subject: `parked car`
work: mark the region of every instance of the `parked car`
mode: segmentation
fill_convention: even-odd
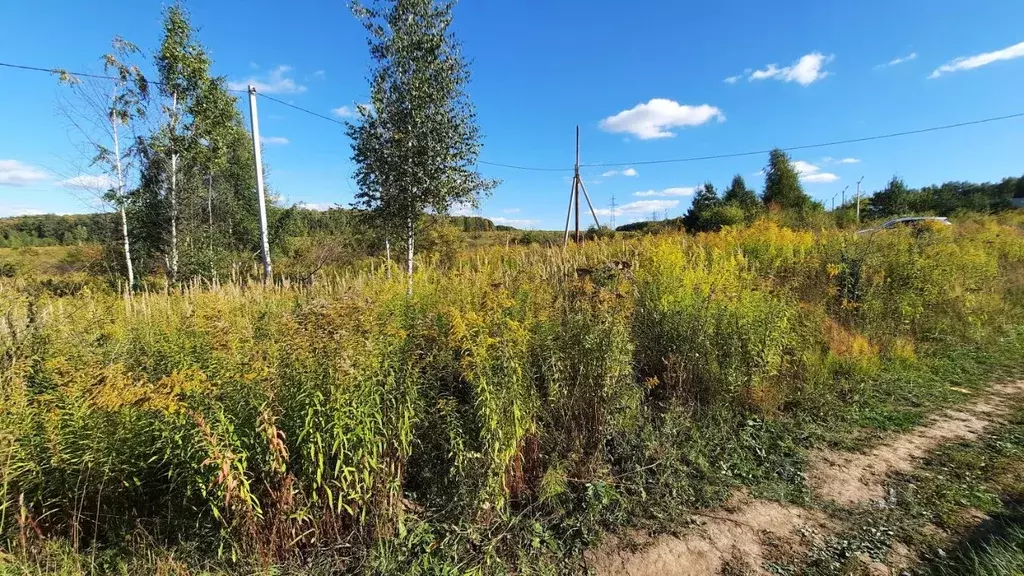
[[[931,223],[948,226],[953,224],[945,217],[903,217],[888,221],[877,227],[860,230],[856,234],[862,234],[874,232],[882,230],[887,230],[904,227],[915,227],[927,223]]]

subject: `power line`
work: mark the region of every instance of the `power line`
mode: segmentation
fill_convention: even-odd
[[[114,80],[120,80],[120,78],[109,76],[76,72],[72,72],[62,69],[55,68],[49,69],[31,66],[13,64],[0,62],[0,67],[4,67],[23,70],[43,72],[51,74],[67,74],[72,76],[93,78],[97,79]]]
[[[61,68],[46,68],[8,63],[0,62],[0,67],[30,71],[42,72],[50,74],[66,74],[72,77],[78,77],[98,79],[102,80],[121,81],[122,79],[118,77],[96,74],[69,71]],[[148,84],[160,86],[164,83],[143,77]],[[225,87],[225,91],[237,93],[247,93],[247,90],[230,89]]]
[[[780,148],[783,151],[793,151],[864,142],[932,132],[1016,118],[1024,117],[1024,112],[1007,115],[926,128],[864,137]],[[671,159],[615,163],[603,163],[581,164],[581,167],[614,167],[632,165],[646,165],[672,163],[678,163],[768,154],[772,149],[716,155]]]
[[[341,121],[307,109],[270,96],[257,91],[257,95],[261,97],[278,103],[297,110],[343,126],[347,126],[345,122]]]
[[[819,143],[785,147],[780,149],[787,152],[879,140],[939,131],[1017,118],[1024,117],[1024,112],[932,127],[885,134]],[[750,151],[722,154],[669,159],[651,160],[644,160],[629,162],[589,163],[579,165],[585,168],[633,166],[691,162],[769,154],[773,149],[763,149]],[[532,167],[520,166],[479,161],[479,163],[509,168],[532,171],[570,171],[574,168]]]
[[[529,167],[493,162],[478,160],[477,163],[487,165],[529,171],[572,171],[574,168],[545,168]]]
[[[780,149],[787,152],[880,140],[933,132],[1024,117],[1024,112],[906,131],[819,143],[785,147]],[[579,164],[583,168],[612,167],[682,163],[721,159],[725,159],[768,154],[772,149],[763,149],[742,152],[668,159],[601,163]],[[66,73],[75,76],[111,80],[121,80],[116,77],[84,73],[72,72],[55,68],[51,69],[0,62],[0,67],[42,72],[53,74]],[[573,167],[537,167],[478,160],[478,164],[518,170],[542,172],[554,172],[573,171]],[[330,122],[344,126],[345,122],[284,101],[262,93],[256,93],[261,97]],[[239,90],[225,89],[230,92],[247,93],[247,90]],[[162,83],[146,79],[149,83],[157,85]]]

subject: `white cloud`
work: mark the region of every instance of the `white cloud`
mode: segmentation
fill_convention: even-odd
[[[0,159],[0,186],[9,186],[18,187],[50,179],[50,175],[40,169],[16,160],[10,160]]]
[[[116,184],[113,178],[106,175],[80,175],[59,182],[64,187],[106,191],[114,188]]]
[[[862,162],[861,161],[861,160],[856,158],[848,157],[849,158],[844,158],[837,161],[841,164],[854,164]]]
[[[348,106],[341,106],[330,111],[335,115],[342,118],[346,118],[354,116],[354,110]]]
[[[289,140],[285,137],[271,136],[261,136],[260,140],[262,144],[270,146],[275,145],[285,145],[289,144]]]
[[[474,216],[474,208],[471,204],[465,203],[454,204],[450,209],[448,213],[452,216]]]
[[[793,168],[798,172],[800,180],[811,183],[824,183],[833,182],[840,179],[837,175],[827,172],[822,172],[819,167],[808,162],[800,160],[792,161]]]
[[[728,77],[724,79],[724,82],[728,84],[734,84],[738,82],[743,76],[741,73],[740,75],[736,75]]]
[[[228,88],[232,90],[246,90],[249,85],[255,86],[257,92],[269,94],[289,94],[305,92],[307,88],[303,85],[296,83],[294,79],[286,77],[292,68],[286,65],[282,65],[271,70],[264,80],[254,76],[242,81],[232,81],[228,83]]]
[[[641,191],[636,192],[632,195],[639,197],[655,197],[678,196],[688,196],[694,194],[695,188],[693,187],[672,187],[659,191],[655,190]]]
[[[312,74],[317,78],[324,78],[325,76],[325,71],[323,70],[317,70]]]
[[[826,164],[856,164],[861,162],[861,160],[857,158],[849,157],[838,159],[828,156],[822,158],[822,162]]]
[[[968,70],[984,66],[995,62],[1014,59],[1024,57],[1024,41],[1012,46],[991,52],[984,53],[966,57],[959,57],[941,66],[931,73],[930,78],[936,78],[945,73]]]
[[[297,205],[301,207],[309,210],[318,211],[325,211],[329,210],[335,206],[332,204],[312,203],[306,202],[298,202]],[[282,197],[282,202],[284,201]]]
[[[918,55],[916,52],[912,52],[905,56],[895,58],[884,64],[876,66],[876,68],[882,68],[895,66],[903,63],[911,61],[916,59]]]
[[[817,52],[803,56],[792,65],[780,68],[775,64],[771,64],[762,70],[754,70],[748,77],[748,81],[775,79],[785,82],[796,82],[801,85],[805,86],[829,76],[829,72],[823,70],[824,65],[828,63],[833,59],[834,55],[826,56]]]
[[[638,176],[638,172],[633,168],[627,168],[620,171],[616,170],[612,170],[605,172],[600,175],[603,177],[608,177],[619,176],[634,177]]]
[[[513,214],[521,212],[520,208],[509,208],[507,209],[502,210],[503,213],[508,214]]]
[[[662,212],[674,208],[679,205],[679,200],[639,200],[616,207],[614,213],[616,216],[623,215],[640,215],[645,216],[653,212]],[[600,216],[612,216],[612,210],[607,208],[595,209],[596,214]]]
[[[503,225],[515,227],[529,227],[537,225],[540,221],[529,219],[511,219],[503,217],[486,217],[497,225]]]
[[[0,206],[0,217],[37,216],[47,214],[48,212],[39,209],[29,208],[20,208]]]
[[[676,135],[668,129],[680,127],[698,126],[717,118],[719,122],[725,122],[725,115],[716,107],[705,104],[696,106],[682,105],[669,99],[655,98],[644,104],[639,104],[633,108],[601,120],[599,126],[604,130],[615,133],[628,133],[645,140],[650,139],[672,137]]]

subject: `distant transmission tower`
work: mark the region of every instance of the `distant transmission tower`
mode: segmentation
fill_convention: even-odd
[[[567,246],[569,235],[569,223],[575,207],[575,242],[580,243],[582,239],[580,228],[580,214],[579,193],[582,190],[591,212],[596,226],[600,229],[600,225],[597,216],[579,173],[579,125],[576,128],[576,156],[574,174],[570,196],[569,207],[566,220],[563,247]]]
[[[614,194],[612,194],[611,201],[611,212],[610,216],[611,220],[611,225],[612,229],[616,229],[616,203]]]

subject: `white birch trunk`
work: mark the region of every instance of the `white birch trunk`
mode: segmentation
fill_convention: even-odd
[[[172,94],[171,132],[172,136],[171,149],[170,197],[171,208],[170,215],[171,251],[169,264],[170,270],[170,274],[172,282],[177,281],[178,270],[177,213],[176,177],[177,167],[177,152],[174,144],[174,140],[177,135],[177,121],[176,94]]]
[[[412,295],[413,287],[413,270],[414,248],[414,226],[412,216],[407,217],[407,277],[408,281],[407,292],[410,297]]]
[[[112,130],[117,182],[117,196],[119,207],[123,240],[123,246],[125,258],[129,294],[134,288],[134,274],[130,248],[130,243],[125,206],[124,183],[119,147],[118,122],[114,114],[110,114],[110,118]]]

